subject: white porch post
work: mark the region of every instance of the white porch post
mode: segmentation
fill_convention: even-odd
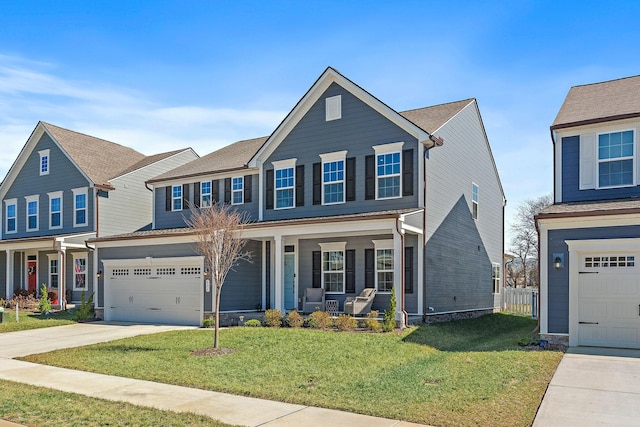
[[[398,327],[402,328],[406,327],[404,320],[401,303],[403,288],[403,280],[402,282],[403,272],[402,270],[403,266],[402,260],[404,256],[402,236],[397,230],[394,230],[393,237],[394,259],[394,289],[396,300],[396,319],[398,323]]]
[[[94,298],[94,307],[101,307],[99,296],[99,282],[98,273],[99,269],[98,254],[98,249],[96,248],[93,252],[93,278],[94,284],[93,288],[95,297]],[[204,272],[204,267],[203,270]]]
[[[417,290],[418,304],[418,314],[424,314],[424,294],[425,290],[424,269],[424,247],[422,238],[419,238],[417,248],[417,280],[413,289]]]
[[[13,272],[14,268],[13,264],[14,262],[14,255],[15,251],[8,249],[6,251],[6,285],[5,283],[6,300],[12,299],[12,294],[11,290],[13,286],[13,282],[14,276]]]
[[[274,308],[280,310],[284,310],[283,291],[284,284],[283,253],[283,240],[281,235],[275,235],[274,260],[274,286],[274,294],[275,304]]]

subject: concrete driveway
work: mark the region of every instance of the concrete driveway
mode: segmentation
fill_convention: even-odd
[[[570,348],[561,361],[550,383],[534,422],[533,427],[559,426],[564,427],[615,426],[640,426],[640,350],[631,350],[577,347]]]
[[[122,322],[90,322],[54,327],[4,333],[0,334],[0,359],[8,359],[26,356],[30,354],[47,352],[60,349],[82,346],[141,335],[177,330],[195,329],[195,327],[185,326],[160,325],[148,324],[137,324]]]

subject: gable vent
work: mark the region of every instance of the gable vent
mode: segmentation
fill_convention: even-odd
[[[334,120],[341,119],[341,95],[326,98],[326,121],[330,121]]]

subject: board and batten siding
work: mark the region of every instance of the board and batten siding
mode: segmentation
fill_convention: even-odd
[[[185,150],[170,157],[156,162],[122,176],[113,179],[109,182],[114,186],[115,190],[110,191],[107,198],[98,197],[99,209],[98,233],[101,237],[131,232],[145,228],[150,228],[152,220],[153,194],[145,185],[145,181],[168,171],[197,158],[193,150]]]
[[[547,261],[548,269],[547,279],[548,287],[547,295],[542,295],[546,300],[548,308],[548,334],[559,333],[565,334],[569,332],[569,273],[571,260],[569,258],[568,247],[565,240],[607,239],[628,238],[640,238],[640,225],[634,226],[605,227],[573,229],[553,229],[548,231]],[[564,253],[564,267],[556,271],[553,265],[553,253]]]
[[[426,300],[425,308],[432,307],[434,312],[499,307],[501,303],[501,296],[493,293],[491,262],[503,264],[503,215],[504,197],[494,165],[476,103],[471,102],[434,134],[444,138],[444,145],[430,150],[426,165],[427,182],[426,201]],[[478,184],[479,194],[478,220],[472,218],[472,183]]]
[[[289,133],[264,163],[264,170],[274,169],[271,162],[296,158],[296,166],[304,165],[304,205],[289,209],[265,209],[263,218],[267,220],[286,219],[369,212],[418,207],[418,144],[416,139],[336,83],[333,83]],[[413,149],[413,195],[384,200],[365,200],[365,156],[375,154],[373,146],[404,141],[403,149]],[[326,206],[313,204],[313,164],[322,162],[320,154],[337,152],[347,150],[346,158],[355,158],[355,192],[356,200]],[[325,121],[325,98],[341,95],[342,101],[342,119]],[[264,176],[266,189],[266,172]]]
[[[84,233],[93,231],[94,188],[88,188],[87,197],[87,226],[73,227],[74,213],[74,196],[71,190],[75,188],[90,187],[91,183],[86,178],[58,147],[48,134],[44,133],[29,156],[5,195],[4,200],[17,198],[17,232],[7,234],[5,216],[6,212],[5,203],[2,201],[2,236],[4,240],[29,237],[76,233]],[[49,209],[49,193],[63,191],[62,221],[63,227],[56,229],[50,230]],[[26,232],[26,203],[25,196],[31,196],[39,194],[38,213],[38,231]],[[50,172],[46,175],[40,176],[40,157],[38,151],[50,149],[49,160]]]
[[[250,240],[245,248],[253,254],[252,262],[243,262],[230,271],[222,288],[221,301],[221,311],[246,310],[255,310],[262,301],[262,273],[261,242]],[[112,260],[119,259],[136,259],[148,257],[157,258],[189,257],[198,255],[195,249],[195,244],[155,244],[142,246],[126,246],[115,248],[98,248],[99,268],[105,270],[101,260],[108,259]],[[212,312],[213,302],[213,294],[211,290],[207,293],[203,278],[204,312]],[[104,301],[104,279],[100,279],[99,293],[100,301]]]

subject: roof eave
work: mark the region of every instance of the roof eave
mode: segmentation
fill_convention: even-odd
[[[572,122],[555,124],[550,127],[551,131],[569,128],[588,125],[621,120],[640,117],[640,112],[634,112],[625,114],[603,117]]]
[[[223,169],[201,172],[170,177],[158,179],[157,178],[148,180],[145,182],[148,184],[154,184],[160,182],[166,182],[170,181],[183,179],[209,175],[219,174],[237,171],[240,171],[249,169],[249,166],[246,164],[240,167]]]

